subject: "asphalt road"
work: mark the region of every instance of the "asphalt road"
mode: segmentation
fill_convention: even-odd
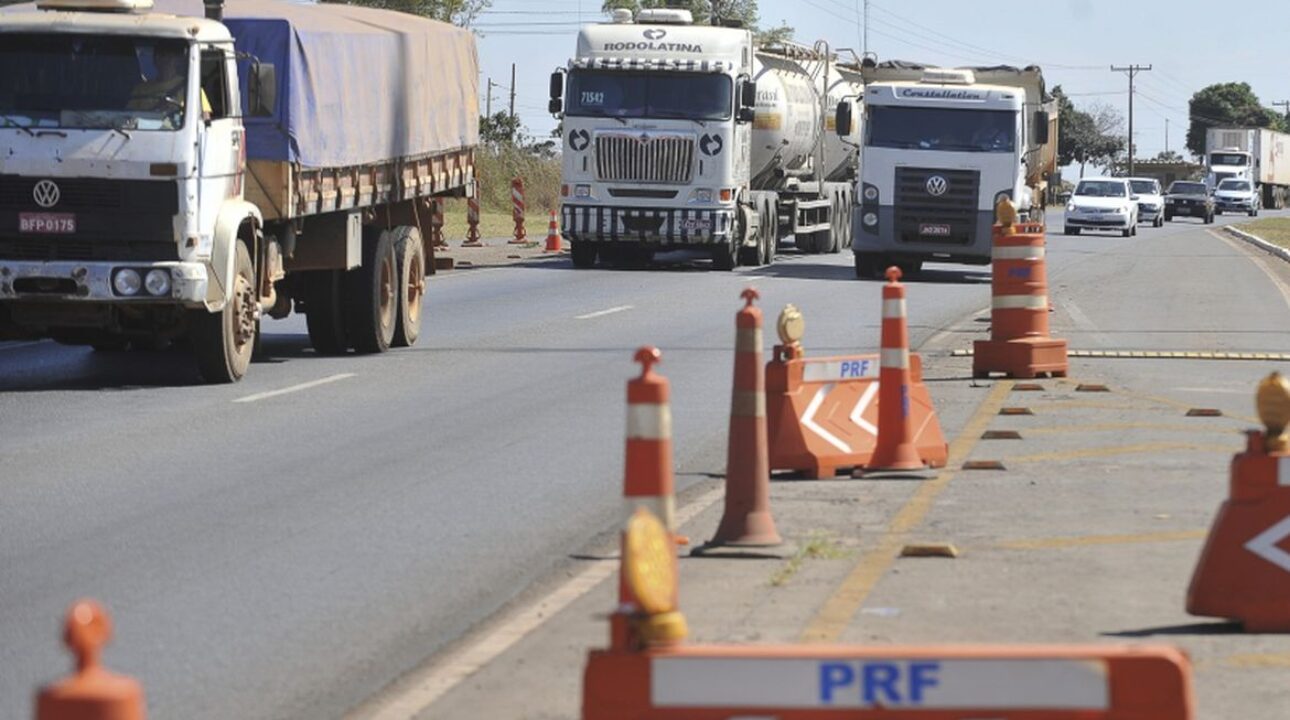
[[[70,664],[57,642],[61,613],[74,598],[91,594],[113,609],[118,638],[106,657],[113,668],[143,678],[154,718],[336,718],[478,622],[615,523],[620,510],[624,381],[633,374],[632,353],[642,343],[658,344],[672,385],[681,487],[723,471],[734,314],[744,285],[760,287],[769,321],[787,301],[804,310],[810,352],[865,350],[878,346],[879,284],[854,280],[849,257],[787,257],[773,267],[718,274],[685,259],[644,272],[572,270],[567,259],[450,274],[431,280],[421,346],[376,357],[313,358],[298,318],[266,325],[269,356],[235,387],[200,387],[182,352],[102,355],[47,343],[0,344],[0,625],[0,717],[26,717],[35,686],[60,674]],[[1079,329],[1074,347],[1283,350],[1287,343],[1280,286],[1238,249],[1186,220],[1127,239],[1104,235],[1051,238],[1049,252],[1053,293]],[[988,304],[988,269],[937,265],[908,285],[914,345],[942,334]]]

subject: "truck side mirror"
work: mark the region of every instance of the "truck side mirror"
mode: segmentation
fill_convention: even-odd
[[[1040,110],[1035,112],[1033,116],[1034,130],[1034,138],[1035,144],[1041,145],[1049,143],[1049,116],[1048,111]]]
[[[835,124],[835,131],[839,137],[846,138],[852,134],[853,123],[852,106],[849,101],[843,99],[838,105],[836,109]]]
[[[549,98],[548,111],[554,115],[563,112],[564,73],[560,71],[556,71],[550,76]]]
[[[742,123],[752,122],[755,118],[756,98],[756,83],[750,80],[743,80],[739,82],[738,105],[738,111],[735,118]]]
[[[270,63],[253,62],[249,80],[248,95],[248,109],[251,117],[270,117],[274,114],[276,95],[276,67]]]

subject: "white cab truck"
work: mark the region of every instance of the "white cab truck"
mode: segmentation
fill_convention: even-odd
[[[1262,207],[1272,209],[1283,209],[1290,198],[1290,135],[1263,128],[1209,128],[1206,133],[1206,184],[1212,193],[1224,179],[1238,179],[1252,181],[1260,195]]]
[[[887,266],[896,264],[909,274],[919,271],[926,260],[987,265],[991,260],[994,207],[1003,196],[1011,198],[1024,218],[1041,219],[1047,178],[1056,171],[1056,107],[1046,93],[1041,72],[1038,67],[938,68],[900,61],[866,62],[861,69],[865,83],[863,134],[848,137],[861,145],[852,247],[857,277],[878,277]]]
[[[643,10],[634,17],[629,11],[617,11],[612,21],[582,28],[575,57],[551,77],[551,111],[563,118],[562,228],[577,268],[591,267],[599,259],[640,261],[661,250],[696,247],[711,253],[715,268],[729,270],[738,264],[759,265],[772,263],[780,241],[792,235],[798,248],[809,253],[838,252],[849,244],[852,194],[857,152],[834,134],[834,105],[860,91],[858,70],[845,68],[822,42],[812,47],[790,44],[773,48],[757,48],[750,30],[737,27],[695,26],[688,10]]]
[[[78,0],[46,0],[0,14],[0,339],[46,338],[108,350],[153,348],[174,341],[191,345],[201,376],[209,382],[235,382],[247,372],[263,318],[304,311],[312,344],[319,353],[376,352],[417,341],[429,246],[430,199],[472,192],[478,117],[475,45],[470,33],[444,24],[372,8],[256,0],[204,5],[190,0]]]

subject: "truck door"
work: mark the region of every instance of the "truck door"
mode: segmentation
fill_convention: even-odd
[[[203,45],[200,51],[201,122],[203,126],[198,133],[200,152],[199,162],[198,205],[199,226],[203,235],[213,232],[216,220],[224,200],[240,195],[243,162],[245,155],[243,129],[233,105],[235,97],[229,82],[234,78],[232,47],[219,45]]]

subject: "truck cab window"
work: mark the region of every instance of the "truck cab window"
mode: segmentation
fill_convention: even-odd
[[[201,66],[200,77],[203,107],[203,111],[208,119],[215,120],[229,118],[228,86],[226,68],[226,56],[223,50],[215,48],[204,48],[201,54]]]

